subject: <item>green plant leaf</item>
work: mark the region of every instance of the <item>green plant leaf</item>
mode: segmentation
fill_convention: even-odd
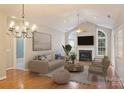
[[[62,45],[62,46],[67,56],[68,55],[69,55],[70,50],[71,52],[72,46],[70,44],[64,45],[66,46]]]

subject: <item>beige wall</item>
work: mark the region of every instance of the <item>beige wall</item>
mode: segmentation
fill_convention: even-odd
[[[39,55],[48,53],[53,52],[59,49],[63,55],[62,43],[63,45],[65,41],[65,33],[63,32],[57,31],[53,29],[40,25],[38,25],[38,32],[48,33],[51,34],[52,38],[52,49],[47,51],[32,51],[32,39],[26,39],[25,42],[25,61],[26,67],[25,67],[27,70],[28,66],[28,62],[33,59],[36,55]]]
[[[114,45],[115,53],[113,58],[115,61],[115,69],[117,73],[117,74],[122,82],[124,86],[124,13],[122,12],[120,16],[119,14],[117,21],[116,19],[116,24],[114,28],[113,27],[114,37],[113,36],[114,40],[113,43],[114,41]],[[121,42],[122,42],[123,46],[122,44],[122,49],[120,49],[120,53],[122,54],[122,57],[119,57],[117,52],[119,52],[117,50],[118,44],[116,43]],[[117,40],[117,33],[120,31],[122,31],[122,35],[123,35],[121,38],[121,40]]]
[[[5,39],[6,25],[6,20],[5,22],[6,17],[2,14],[0,14],[0,79],[4,79],[6,76],[6,58],[5,54],[6,56],[5,47]]]
[[[82,49],[92,49],[93,51],[93,58],[96,57],[100,57],[98,56],[97,56],[96,51],[97,47],[96,46],[96,33],[97,29],[101,29],[102,30],[106,33],[108,42],[107,43],[107,54],[109,57],[110,59],[111,57],[111,31],[113,30],[100,26],[99,26],[95,24],[88,22],[86,22],[84,23],[79,26],[81,30],[82,29],[83,29],[87,32],[82,32],[77,35],[80,36],[88,36],[93,35],[94,37],[94,45],[92,46],[77,46],[77,50]],[[68,40],[68,35],[71,31],[70,32],[66,32],[66,39],[64,40],[68,41],[67,38]],[[76,27],[74,30],[77,29]],[[77,54],[78,56],[78,51]]]
[[[7,69],[12,69],[14,66],[13,55],[13,51],[14,47],[13,46],[13,36],[12,38],[11,34],[7,33],[5,36],[5,39],[6,43],[5,41],[6,47],[6,69],[9,70]]]

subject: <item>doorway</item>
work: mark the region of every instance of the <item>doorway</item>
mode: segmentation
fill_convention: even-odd
[[[23,38],[16,38],[16,69],[22,69],[23,71],[24,67],[24,42]]]

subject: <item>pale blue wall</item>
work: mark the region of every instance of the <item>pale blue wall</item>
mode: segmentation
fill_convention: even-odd
[[[16,58],[23,58],[24,56],[23,51],[24,53],[23,49],[24,51],[24,43],[23,39],[19,38],[17,38],[16,41]]]

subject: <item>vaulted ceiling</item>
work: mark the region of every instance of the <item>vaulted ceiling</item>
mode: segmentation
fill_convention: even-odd
[[[122,13],[122,11],[124,7],[124,5],[113,5],[109,4],[105,5],[103,4],[99,5],[95,4],[63,4],[58,4],[54,5],[46,4],[26,4],[25,7],[25,15],[28,20],[39,25],[43,25],[54,29],[60,31],[65,31],[63,32],[69,31],[75,27],[77,26],[77,14],[81,15],[79,17],[80,23],[86,22],[86,21],[94,23],[98,25],[104,26],[109,28],[113,28],[117,23],[117,21],[119,17]],[[0,5],[0,11],[2,12],[8,16],[15,16],[19,17],[21,14],[21,7],[20,3],[19,5],[16,4],[12,5],[8,4],[10,5]],[[109,18],[106,16],[110,15],[111,17]]]

